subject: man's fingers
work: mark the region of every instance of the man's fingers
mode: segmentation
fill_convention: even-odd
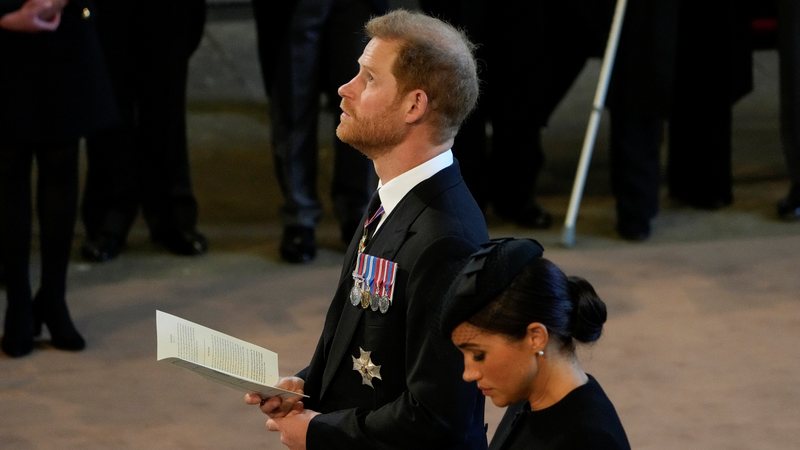
[[[268,419],[266,422],[266,428],[270,431],[279,431],[278,422],[274,419]]]
[[[260,402],[260,407],[262,411],[266,414],[271,415],[279,415],[281,416],[285,414],[284,407],[284,403],[280,397],[272,397],[267,399],[262,399]]]
[[[246,404],[254,405],[256,404],[260,404],[261,400],[261,397],[256,394],[248,393],[247,392],[244,396],[244,400]]]

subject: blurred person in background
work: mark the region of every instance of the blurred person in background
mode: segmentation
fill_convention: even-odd
[[[66,301],[67,272],[77,210],[79,140],[108,122],[114,115],[111,91],[96,34],[91,2],[83,0],[0,2],[0,54],[4,60],[0,67],[0,207],[0,265],[5,268],[7,304],[1,350],[11,357],[25,356],[33,350],[35,337],[46,325],[53,347],[76,351],[85,348],[85,341],[74,325]],[[38,290],[32,295],[30,272],[33,209],[31,186],[34,160],[36,167],[36,210],[39,222],[41,276]]]

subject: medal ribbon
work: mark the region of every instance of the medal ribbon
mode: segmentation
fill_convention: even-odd
[[[384,212],[384,208],[380,204],[376,211],[369,217],[365,221],[363,228],[363,233],[358,245],[358,252],[361,253],[365,250],[367,240],[370,236],[370,225],[374,223],[374,221],[382,216]]]
[[[356,266],[353,273],[353,277],[362,278],[362,280],[364,276],[365,266],[364,259],[365,261],[365,254],[359,253],[356,260]]]
[[[376,284],[377,285],[375,290],[378,297],[384,295],[384,291],[386,271],[386,264],[388,262],[384,259],[380,259],[378,262],[378,270],[376,278],[377,281]]]
[[[397,263],[389,261],[388,276],[387,285],[388,283],[387,289],[389,292],[387,296],[391,305],[392,301],[394,292],[394,287],[395,287],[394,283],[396,275],[397,267]]]
[[[376,261],[376,257],[368,255],[365,255],[367,264],[365,280],[368,287],[369,292],[372,293],[374,292],[374,282]]]

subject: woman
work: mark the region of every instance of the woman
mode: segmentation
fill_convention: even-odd
[[[76,351],[85,348],[85,341],[72,322],[65,298],[67,268],[71,249],[77,206],[79,140],[114,115],[115,109],[95,33],[89,0],[19,0],[15,2],[4,0],[0,5],[0,107],[0,265],[5,268],[7,305],[0,348],[11,357],[24,356],[33,350],[34,336],[46,325],[53,347]],[[39,288],[33,296],[30,281],[30,255],[33,225],[32,218],[31,184],[34,161],[36,168],[36,210],[39,221],[41,272]]]
[[[541,257],[542,247],[533,240],[502,239],[492,241],[473,255],[453,284],[452,295],[446,304],[442,316],[442,329],[464,355],[464,380],[476,382],[479,389],[498,406],[509,406],[491,442],[490,450],[539,449],[630,449],[625,432],[613,406],[596,380],[584,372],[575,354],[575,342],[590,343],[599,339],[606,316],[606,306],[586,280],[576,277],[568,277],[550,261]]]

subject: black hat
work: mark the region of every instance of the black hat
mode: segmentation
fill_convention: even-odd
[[[440,322],[441,331],[448,339],[454,328],[474,315],[506,289],[517,275],[533,260],[542,256],[543,248],[537,241],[530,239],[503,238],[490,240],[469,257],[465,265],[453,282],[443,307]]]

